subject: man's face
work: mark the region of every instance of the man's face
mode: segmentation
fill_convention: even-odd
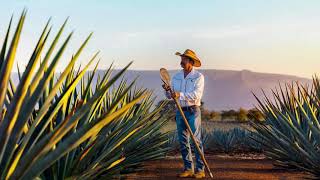
[[[191,67],[192,65],[192,63],[191,63],[189,58],[184,56],[181,56],[181,63],[180,64],[183,69],[187,69]]]

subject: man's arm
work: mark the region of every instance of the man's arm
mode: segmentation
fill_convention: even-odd
[[[180,92],[180,96],[179,99],[182,100],[194,100],[201,99],[202,95],[203,95],[204,85],[204,77],[202,74],[197,80],[195,86],[195,90],[193,91],[182,93],[184,92]]]

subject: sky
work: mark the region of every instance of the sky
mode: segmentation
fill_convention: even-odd
[[[99,58],[100,58],[99,69],[106,69],[113,61],[117,69],[123,67],[131,61],[135,61],[130,69],[143,70],[157,70],[162,67],[169,69],[179,69],[180,58],[173,54],[177,51],[183,52],[187,48],[194,50],[202,61],[202,69],[250,70],[252,71],[295,75],[309,78],[316,73],[320,73],[320,1],[316,0],[174,0],[149,1],[145,0],[81,0],[74,1],[63,0],[0,0],[0,42],[2,42],[10,17],[14,14],[14,22],[17,22],[19,15],[25,7],[28,12],[18,52],[17,62],[20,66],[24,66],[29,58],[43,28],[50,16],[53,29],[52,38],[65,19],[69,17],[67,28],[64,34],[64,39],[70,31],[74,31],[74,35],[63,60],[60,64],[58,69],[62,69],[76,50],[88,35],[93,31],[93,36],[78,63],[85,64],[95,52],[100,51]]]

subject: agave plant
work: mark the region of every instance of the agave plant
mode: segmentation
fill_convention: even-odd
[[[213,151],[228,153],[237,152],[257,152],[261,151],[261,144],[257,143],[251,138],[255,136],[255,134],[253,133],[248,131],[248,130],[240,128],[235,128],[227,131],[221,130],[214,130],[211,132],[205,132],[203,138],[204,136],[204,144],[206,145],[206,149]]]
[[[67,36],[60,47],[56,50],[57,42],[61,39],[67,20],[61,27],[45,53],[44,50],[51,32],[50,19],[46,25],[23,72],[19,72],[19,83],[15,84],[11,79],[11,72],[27,12],[23,10],[11,42],[9,41],[12,19],[10,21],[0,54],[0,113],[0,170],[1,179],[31,179],[37,177],[43,179],[63,179],[67,178],[80,179],[86,179],[103,178],[131,172],[139,168],[144,161],[163,157],[167,149],[163,145],[167,141],[166,134],[162,134],[160,130],[166,121],[157,114],[161,108],[151,108],[154,100],[149,90],[134,88],[134,81],[129,83],[124,79],[117,85],[115,84],[123,75],[131,63],[116,74],[111,75],[113,65],[101,76],[96,73],[97,63],[93,72],[86,73],[89,67],[97,57],[98,53],[94,54],[88,64],[82,69],[75,69],[75,63],[91,37],[91,33],[68,63],[64,70],[58,76],[55,72],[57,63],[61,60],[73,33]],[[44,58],[40,61],[40,57],[44,53]]]
[[[279,87],[278,89],[272,91],[274,95],[272,99],[265,95],[263,99],[256,98],[259,103],[259,108],[266,118],[266,121],[261,123],[257,122],[251,122],[257,133],[258,141],[262,142],[265,153],[268,157],[275,160],[275,164],[282,167],[303,170],[313,174],[319,178],[320,176],[320,126],[319,122],[320,116],[319,109],[320,111],[320,82],[318,78],[314,76],[313,80],[313,84],[311,88],[307,86],[298,83]]]
[[[234,153],[241,152],[261,152],[262,150],[261,144],[254,139],[257,139],[255,132],[251,132],[245,129],[239,128],[236,128],[225,131],[225,130],[216,129],[209,131],[203,128],[202,135],[202,139],[205,151],[213,152]],[[170,132],[167,145],[171,150],[175,150],[179,149],[179,145],[178,141],[177,132],[173,131],[174,132]]]

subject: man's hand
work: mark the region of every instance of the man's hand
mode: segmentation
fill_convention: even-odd
[[[163,84],[162,86],[165,91],[169,91],[170,90],[170,86],[166,84]]]
[[[172,98],[174,98],[175,99],[180,97],[180,92],[173,92],[172,94]]]
[[[173,92],[168,94],[171,94],[171,97],[174,98],[179,98],[180,96],[180,92]],[[169,90],[170,92],[170,86],[166,84],[163,84],[162,86],[164,90],[168,92]]]

